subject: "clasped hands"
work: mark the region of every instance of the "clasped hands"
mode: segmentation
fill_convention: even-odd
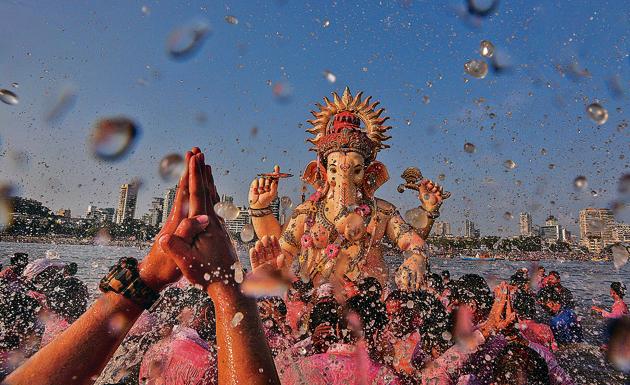
[[[180,279],[183,274],[191,284],[202,287],[212,297],[214,292],[223,288],[237,286],[234,277],[234,268],[240,268],[236,263],[238,259],[236,251],[222,220],[214,211],[214,205],[220,200],[213,179],[211,167],[205,164],[205,157],[198,147],[194,147],[185,157],[187,167],[180,178],[172,210],[151,249],[141,265],[140,275],[144,282],[157,291]]]

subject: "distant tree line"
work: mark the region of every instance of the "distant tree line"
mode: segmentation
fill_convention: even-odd
[[[151,240],[158,234],[159,228],[135,219],[130,219],[120,224],[113,223],[108,221],[99,221],[95,219],[70,219],[55,214],[40,202],[32,199],[19,197],[10,197],[9,201],[13,214],[13,218],[10,224],[2,229],[2,234],[18,236],[62,236],[80,238],[93,238],[100,230],[105,229],[112,239],[131,239],[141,241]]]

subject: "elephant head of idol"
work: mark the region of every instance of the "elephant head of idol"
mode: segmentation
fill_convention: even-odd
[[[364,200],[371,200],[374,196],[375,191],[389,179],[388,172],[384,164],[376,160],[377,152],[390,146],[382,143],[390,137],[384,134],[391,126],[383,126],[388,117],[381,117],[384,109],[375,110],[378,102],[371,103],[371,96],[363,100],[361,91],[354,98],[347,87],[341,97],[333,92],[333,102],[324,97],[325,105],[317,104],[319,111],[313,111],[314,119],[308,121],[313,127],[308,130],[315,137],[308,140],[315,146],[311,149],[317,153],[317,159],[308,163],[301,179],[315,187],[321,199],[332,200],[336,209],[346,208],[357,204]]]

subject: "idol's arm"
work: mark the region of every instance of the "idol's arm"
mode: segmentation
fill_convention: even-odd
[[[269,236],[275,236],[279,238],[281,236],[282,230],[281,226],[278,220],[271,214],[266,214],[268,215],[258,217],[254,216],[256,211],[254,209],[252,217],[252,224],[254,228],[256,234],[259,239],[266,235]]]
[[[427,270],[428,261],[426,256],[423,251],[426,244],[420,235],[408,224],[403,219],[398,213],[389,219],[386,230],[387,237],[394,242],[401,250],[411,252],[401,265],[399,269],[399,274],[402,274],[401,282],[406,289],[413,290],[419,289],[424,283]]]

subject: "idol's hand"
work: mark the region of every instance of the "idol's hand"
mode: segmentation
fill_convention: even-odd
[[[182,220],[188,216],[189,193],[188,188],[188,178],[189,180],[188,168],[186,168],[183,174],[180,178],[173,206],[170,213],[163,213],[169,217],[165,222],[161,230],[156,237],[156,242],[154,242],[147,256],[142,262],[140,273],[144,282],[155,290],[159,291],[167,285],[178,280],[182,276],[174,261],[159,247],[157,240],[167,234],[173,234]],[[193,155],[200,153],[199,148],[195,147],[192,150],[187,152],[185,156],[187,164]]]
[[[249,194],[248,198],[250,207],[253,209],[260,209],[269,207],[278,194],[278,178],[268,178],[262,177],[253,180],[250,186]],[[274,173],[279,175],[280,169],[277,164],[274,168]]]
[[[215,188],[210,167],[205,165],[203,153],[191,157],[189,163],[189,187],[190,199],[189,216],[180,223],[173,234],[165,234],[159,240],[160,248],[172,258],[187,279],[194,285],[199,285],[210,294],[216,287],[227,286],[235,286],[235,269],[241,268],[236,264],[238,260],[235,249],[222,221],[215,213],[213,207],[218,201],[218,195]]]
[[[401,290],[410,291],[416,291],[420,289],[425,285],[426,265],[426,257],[420,254],[413,254],[405,260],[397,270],[395,279],[397,284]]]
[[[255,246],[250,249],[250,261],[254,274],[264,273],[267,274],[272,274],[281,273],[285,266],[285,257],[282,252],[278,239],[274,236],[269,236],[265,235],[262,239],[256,242]]]
[[[423,179],[420,184],[419,194],[418,196],[421,203],[423,207],[426,211],[433,212],[438,210],[442,203],[444,199],[443,193],[443,188],[439,185],[428,179]]]

